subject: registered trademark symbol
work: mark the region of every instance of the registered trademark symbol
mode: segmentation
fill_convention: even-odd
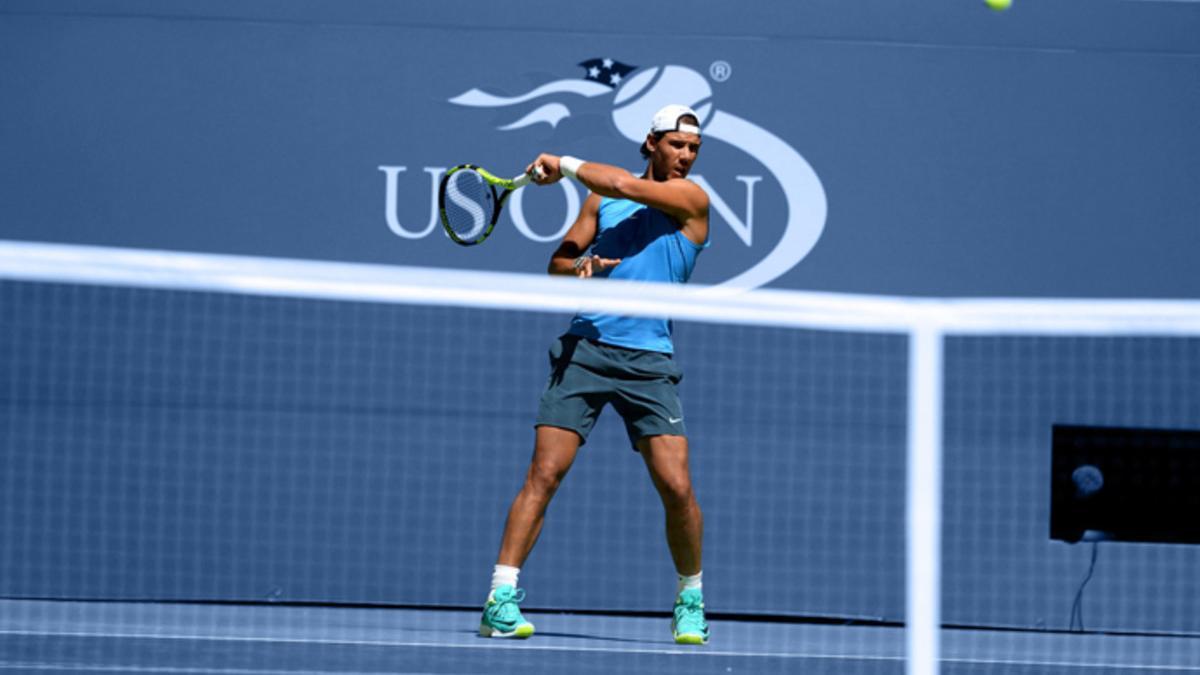
[[[712,63],[709,70],[711,78],[717,82],[722,82],[726,81],[731,77],[732,71],[732,67],[727,61],[721,60],[717,60]]]

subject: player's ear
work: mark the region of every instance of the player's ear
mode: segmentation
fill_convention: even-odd
[[[648,153],[652,153],[655,149],[657,140],[652,133],[647,135],[643,146]]]

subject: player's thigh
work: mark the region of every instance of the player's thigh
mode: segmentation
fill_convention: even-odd
[[[536,439],[530,469],[530,477],[555,487],[572,466],[581,443],[580,435],[574,430],[547,425],[538,425],[536,429]]]
[[[662,435],[645,436],[637,440],[635,446],[643,458],[654,484],[664,498],[685,498],[692,494],[689,460],[689,446],[686,436],[662,434]]]

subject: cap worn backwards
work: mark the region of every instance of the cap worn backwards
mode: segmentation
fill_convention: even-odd
[[[653,117],[650,133],[677,131],[699,135],[701,130],[698,126],[686,123],[680,123],[679,118],[689,116],[699,119],[698,115],[689,107],[677,104],[671,104],[660,109]]]

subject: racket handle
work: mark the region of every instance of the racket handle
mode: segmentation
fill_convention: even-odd
[[[545,174],[544,173],[540,166],[535,166],[531,173],[524,173],[512,179],[513,189],[524,187],[534,180],[535,176],[539,180],[543,178]]]

